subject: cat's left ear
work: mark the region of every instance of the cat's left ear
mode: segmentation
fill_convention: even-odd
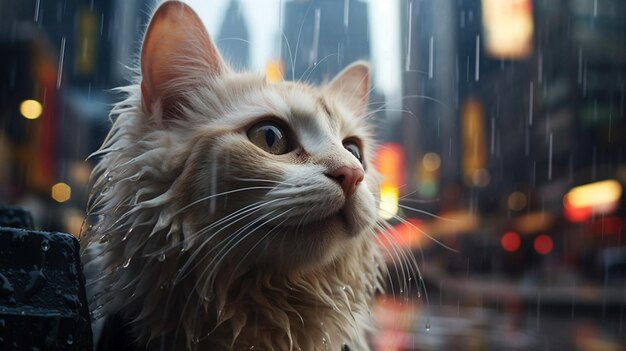
[[[211,39],[198,15],[187,5],[179,1],[165,1],[156,11],[153,15],[144,38],[141,54],[141,68],[142,78],[141,87],[144,109],[151,114],[156,106],[162,110],[162,119],[176,118],[176,107],[180,104],[181,92],[193,88],[202,77],[208,77],[220,75],[228,69]]]
[[[343,70],[329,83],[325,89],[331,94],[337,96],[344,101],[360,116],[364,115],[367,109],[369,90],[370,69],[369,64],[363,61],[358,61],[351,64]]]

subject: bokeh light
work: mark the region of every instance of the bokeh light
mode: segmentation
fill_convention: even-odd
[[[547,235],[544,234],[537,236],[534,241],[534,248],[536,252],[542,255],[546,255],[550,253],[552,251],[554,244],[552,238]]]
[[[33,120],[39,118],[43,112],[43,108],[40,102],[32,99],[22,101],[19,108],[21,114],[24,118]]]
[[[521,240],[519,234],[518,234],[514,232],[506,232],[501,238],[501,244],[503,249],[508,252],[514,252],[518,250],[520,248],[521,244]]]
[[[68,201],[71,197],[71,188],[68,184],[61,182],[54,184],[51,189],[51,197],[56,201],[62,203]]]

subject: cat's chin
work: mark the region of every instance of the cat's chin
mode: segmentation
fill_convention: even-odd
[[[349,253],[352,242],[358,241],[361,236],[370,226],[350,215],[350,212],[343,209],[321,218],[312,219],[303,223],[284,225],[280,228],[283,235],[273,240],[274,244],[267,248],[266,258],[276,270],[299,271],[313,269],[318,269],[330,263],[340,255]]]

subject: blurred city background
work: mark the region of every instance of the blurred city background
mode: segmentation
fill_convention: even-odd
[[[626,244],[624,235],[626,167],[626,130],[624,101],[626,80],[626,1],[610,0],[190,0],[228,61],[236,68],[264,72],[271,80],[296,79],[322,83],[355,59],[369,60],[373,67],[371,104],[380,145],[375,162],[383,175],[381,214],[397,213],[403,220],[389,219],[395,228],[388,236],[414,252],[425,284],[415,278],[409,298],[397,292],[400,282],[391,278],[397,291],[380,296],[374,312],[381,330],[370,341],[377,350],[626,350]],[[79,234],[84,214],[89,174],[95,162],[85,158],[99,147],[109,127],[108,110],[118,97],[110,89],[127,83],[139,53],[141,37],[155,1],[137,0],[0,0],[0,195],[0,203],[22,205],[32,211],[38,228]],[[390,256],[389,268],[396,269]]]

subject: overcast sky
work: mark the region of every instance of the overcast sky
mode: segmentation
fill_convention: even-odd
[[[400,79],[401,69],[399,27],[398,27],[400,11],[398,1],[390,0],[369,0],[370,33],[371,45],[371,59],[374,69],[374,83],[380,91],[387,95],[390,109],[396,105],[395,101],[400,95]],[[269,60],[279,58],[280,22],[280,8],[285,0],[239,0],[250,31],[250,49],[251,69],[258,71],[262,71]],[[213,39],[217,36],[227,7],[231,0],[183,0],[196,10],[204,22]]]

